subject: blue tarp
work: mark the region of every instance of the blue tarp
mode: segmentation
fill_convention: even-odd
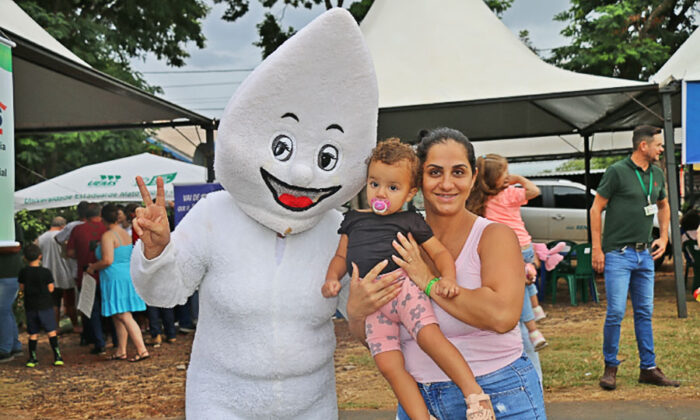
[[[685,107],[683,124],[685,128],[684,159],[684,164],[700,163],[700,81],[686,81],[685,86],[684,105]]]

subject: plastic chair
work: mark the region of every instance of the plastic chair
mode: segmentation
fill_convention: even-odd
[[[597,287],[595,281],[595,274],[592,265],[592,248],[591,244],[586,243],[577,245],[573,248],[576,255],[575,280],[581,285],[582,301],[584,302],[588,301],[587,290],[595,302],[599,302]]]
[[[538,277],[536,280],[536,285],[538,289],[538,298],[540,301],[544,301],[548,286],[551,287],[548,282],[548,278],[555,274],[556,270],[553,270],[549,275],[544,263],[543,261],[539,270]],[[576,243],[568,240],[557,240],[546,243],[548,250],[560,242],[564,242],[566,246],[560,254],[564,256],[569,253]],[[562,260],[557,267],[564,266],[570,267],[570,264]]]
[[[687,282],[689,271],[689,267],[693,266],[694,277],[691,289],[693,291],[700,287],[700,248],[694,240],[690,239],[683,242],[682,247],[683,253],[686,259],[685,284],[687,284]]]
[[[552,298],[552,304],[556,303],[556,294],[557,282],[559,278],[565,278],[569,286],[569,290],[571,298],[571,304],[576,306],[575,270],[572,261],[573,251],[576,245],[573,241],[564,240],[562,241],[553,241],[548,243],[546,247],[550,248],[559,242],[565,242],[567,246],[561,253],[564,258],[550,274],[548,283],[550,294]]]

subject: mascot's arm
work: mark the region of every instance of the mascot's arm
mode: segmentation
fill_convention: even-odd
[[[213,224],[208,216],[209,200],[205,199],[201,200],[191,209],[172,234],[169,242],[160,255],[150,260],[145,257],[143,251],[143,244],[140,239],[134,247],[131,260],[131,273],[134,286],[138,293],[149,305],[161,307],[172,307],[178,304],[184,304],[189,296],[193,294],[199,285],[209,265],[209,253],[207,247],[207,237],[211,238]]]

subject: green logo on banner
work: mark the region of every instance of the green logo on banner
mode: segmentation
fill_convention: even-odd
[[[12,73],[12,65],[11,48],[8,46],[0,43],[0,68]]]
[[[115,186],[122,177],[119,175],[100,175],[98,179],[94,179],[88,182],[87,186],[96,187],[106,187]]]
[[[159,176],[163,178],[164,184],[167,184],[173,182],[176,177],[177,173],[178,172],[174,172],[172,173],[157,175],[156,175],[152,177],[146,177],[144,178],[144,182],[146,186],[152,186],[156,185],[156,181]]]

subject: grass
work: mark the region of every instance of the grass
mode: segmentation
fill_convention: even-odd
[[[688,318],[682,319],[677,318],[674,278],[672,272],[664,271],[657,274],[655,289],[655,308],[653,323],[657,363],[669,377],[681,381],[681,388],[661,388],[638,383],[639,362],[634,331],[632,308],[629,303],[622,326],[619,357],[623,361],[618,372],[618,389],[612,392],[602,390],[597,384],[605,366],[602,351],[602,336],[605,313],[605,291],[602,277],[597,280],[602,303],[588,303],[571,306],[564,281],[559,283],[558,302],[552,305],[549,298],[542,304],[548,317],[537,323],[550,345],[539,353],[544,377],[545,402],[568,401],[603,401],[618,400],[645,401],[700,400],[700,303],[687,299]],[[377,408],[393,410],[396,406],[396,400],[386,381],[377,370],[367,350],[354,340],[346,337],[341,348],[336,353],[336,373],[339,407],[343,409]]]
[[[604,362],[602,351],[602,333],[605,316],[604,288],[600,277],[597,281],[602,300],[601,304],[587,303],[572,307],[568,302],[568,292],[563,289],[564,281],[559,285],[561,289],[557,294],[560,300],[554,305],[542,302],[548,317],[539,322],[539,327],[549,342],[549,346],[539,353],[543,372],[546,401],[613,399],[637,400],[642,399],[700,399],[700,303],[691,300],[689,295],[687,303],[688,318],[678,319],[673,274],[669,272],[662,272],[657,274],[653,323],[657,364],[667,376],[681,381],[681,388],[660,388],[638,384],[639,362],[634,331],[633,314],[630,302],[622,324],[619,359],[623,361],[618,372],[618,389],[613,392],[602,391],[597,385],[603,370]]]

